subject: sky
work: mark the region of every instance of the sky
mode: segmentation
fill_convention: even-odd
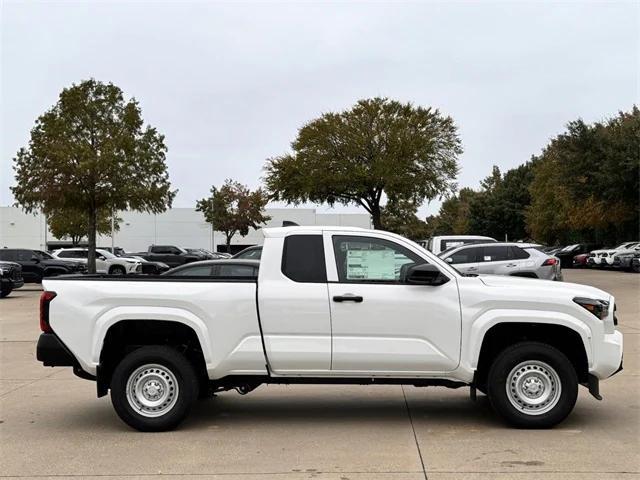
[[[207,196],[211,186],[232,178],[253,187],[260,187],[265,159],[287,153],[299,127],[325,112],[345,110],[362,98],[382,96],[436,108],[455,119],[464,147],[460,162],[459,186],[477,187],[495,163],[504,171],[529,160],[572,120],[599,121],[640,103],[640,1],[612,2],[334,2],[92,1],[0,1],[0,205],[12,205],[12,159],[19,148],[27,145],[35,119],[53,105],[63,88],[89,78],[114,83],[140,102],[144,119],[166,136],[170,180],[179,191],[174,207],[194,207],[196,200]],[[438,211],[437,199],[419,209],[422,216]],[[348,212],[362,211],[356,206],[336,210]],[[328,206],[320,206],[318,212],[330,211]]]

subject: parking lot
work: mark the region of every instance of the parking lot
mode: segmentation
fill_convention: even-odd
[[[598,402],[581,387],[577,406],[567,421],[551,431],[516,430],[505,427],[491,410],[486,397],[480,395],[476,404],[470,400],[468,389],[422,388],[394,386],[263,386],[245,397],[231,391],[201,402],[179,430],[166,433],[138,433],[119,421],[107,397],[95,399],[95,384],[75,377],[69,369],[47,369],[35,360],[35,345],[39,332],[37,316],[39,289],[29,284],[0,302],[0,478],[148,478],[167,475],[173,478],[252,479],[274,478],[291,479],[467,479],[486,478],[509,479],[612,479],[640,477],[640,275],[613,271],[565,270],[565,280],[597,286],[617,296],[619,327],[625,335],[624,371],[600,385],[603,402]]]

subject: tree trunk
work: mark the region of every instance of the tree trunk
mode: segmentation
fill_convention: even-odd
[[[234,234],[230,235],[227,234],[226,237],[226,251],[227,253],[231,253],[231,242],[233,235]]]
[[[381,219],[381,209],[379,204],[375,204],[371,206],[371,214],[373,226],[374,229],[379,229],[377,230],[383,229],[383,227]]]
[[[92,274],[96,272],[96,237],[97,217],[97,213],[96,209],[92,209],[89,213],[88,230],[88,254],[87,263],[88,273]]]

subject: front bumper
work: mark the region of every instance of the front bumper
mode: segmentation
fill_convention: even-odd
[[[24,285],[24,281],[23,278],[18,279],[2,277],[0,280],[0,284],[2,289],[8,288],[12,290],[14,290],[20,288]]]
[[[621,332],[616,330],[613,333],[604,335],[603,341],[598,344],[598,349],[594,356],[594,360],[591,368],[588,372],[601,380],[603,380],[611,376],[621,370],[623,353],[623,336]]]

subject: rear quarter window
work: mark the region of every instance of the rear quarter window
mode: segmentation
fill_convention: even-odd
[[[327,281],[323,239],[321,235],[291,235],[286,237],[284,243],[281,270],[285,276],[294,281],[304,283],[326,283]]]

